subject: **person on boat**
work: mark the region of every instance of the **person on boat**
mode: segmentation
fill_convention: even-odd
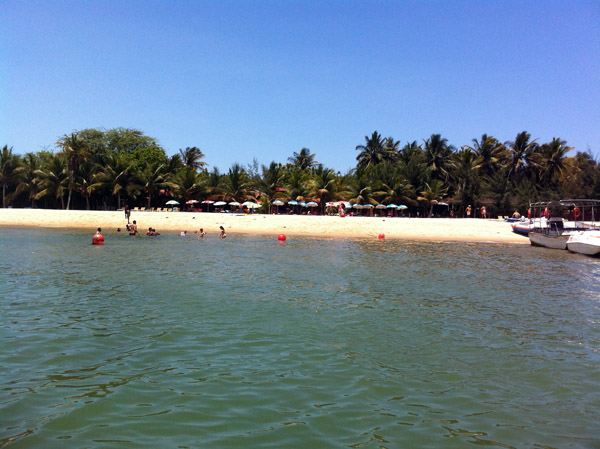
[[[521,218],[521,216],[519,212],[517,211],[515,211],[512,216],[513,218],[517,218],[517,219]]]
[[[220,230],[221,230],[219,237],[219,238],[223,238],[222,239],[227,237],[225,230],[223,226],[220,226]]]

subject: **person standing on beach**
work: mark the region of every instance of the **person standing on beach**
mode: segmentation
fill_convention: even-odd
[[[128,224],[130,223],[130,219],[131,211],[128,205],[126,205],[125,208],[125,217],[127,218],[127,222]]]

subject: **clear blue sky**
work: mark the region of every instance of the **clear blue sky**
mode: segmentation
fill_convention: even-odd
[[[437,1],[219,0],[209,1],[95,0],[57,1],[0,0],[0,145],[8,144],[19,154],[52,147],[60,135],[85,128],[133,127],[158,140],[170,155],[187,146],[201,147],[209,164],[226,171],[233,162],[249,163],[256,157],[259,163],[282,162],[305,146],[311,150],[319,162],[343,172],[356,165],[356,146],[375,130],[404,143],[439,133],[458,147],[486,133],[506,142],[525,129],[542,143],[559,136],[578,150],[600,155],[600,3],[596,1]]]

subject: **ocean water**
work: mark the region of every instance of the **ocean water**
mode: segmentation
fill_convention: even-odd
[[[0,228],[0,447],[85,448],[229,448],[252,447],[293,448],[461,448],[479,446],[510,448],[600,448],[600,260],[558,251],[516,245],[296,238],[280,243],[273,237],[232,235],[221,241],[214,231],[205,238],[169,236],[132,238],[107,232],[105,246],[91,246],[91,234],[77,231]]]

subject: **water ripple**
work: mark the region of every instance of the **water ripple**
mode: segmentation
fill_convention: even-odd
[[[230,236],[227,241],[186,239],[165,235],[158,239],[110,236],[102,249],[90,246],[88,235],[56,230],[25,231],[0,228],[0,282],[4,287],[0,305],[4,328],[0,364],[0,447],[65,446],[84,447],[238,447],[242,446],[391,448],[396,447],[464,447],[471,444],[500,447],[600,447],[600,380],[598,373],[600,346],[600,265],[596,259],[523,246],[295,238],[282,245],[268,238]]]

